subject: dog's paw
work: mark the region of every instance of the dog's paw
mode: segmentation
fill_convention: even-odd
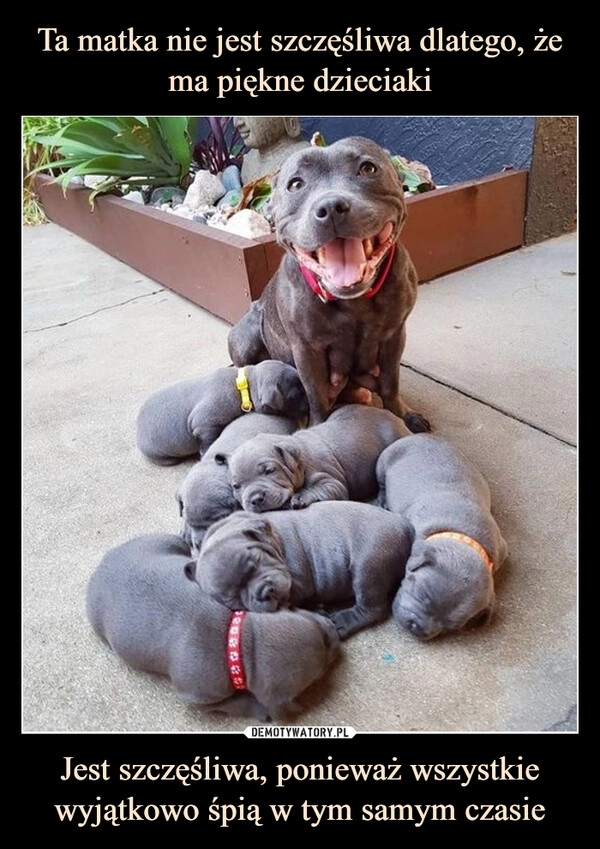
[[[301,492],[293,495],[289,502],[290,508],[294,510],[306,508],[313,500],[308,497]]]
[[[417,413],[411,412],[405,415],[403,419],[408,428],[414,433],[422,433],[431,431],[431,426],[429,421],[423,416]]]

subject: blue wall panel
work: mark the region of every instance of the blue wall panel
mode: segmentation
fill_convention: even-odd
[[[394,153],[423,162],[430,168],[434,181],[439,186],[475,179],[500,172],[507,166],[519,169],[529,169],[531,161],[535,120],[533,116],[483,117],[439,116],[433,117],[397,116],[389,117],[367,116],[357,117],[307,116],[301,118],[304,137],[309,138],[317,130],[321,131],[328,144],[347,135],[366,135]]]

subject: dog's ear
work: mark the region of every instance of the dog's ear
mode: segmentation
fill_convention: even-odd
[[[279,411],[284,409],[284,397],[279,387],[275,385],[271,385],[262,397],[263,401],[262,405],[266,411],[271,412]]]
[[[196,562],[190,560],[184,567],[184,572],[186,576],[190,581],[195,582],[196,580]]]
[[[268,521],[261,520],[250,522],[249,526],[243,529],[243,535],[247,538],[254,541],[262,542],[267,536],[272,534],[272,528]]]
[[[425,541],[421,540],[416,540],[412,546],[411,553],[406,565],[406,573],[414,572],[425,566],[430,566],[434,565],[434,558],[432,555],[432,551]]]
[[[468,629],[481,627],[487,624],[491,619],[493,611],[493,605],[489,605],[474,616],[470,618],[464,627]]]
[[[248,526],[243,529],[243,536],[250,541],[259,543],[262,551],[279,560],[284,560],[283,551],[281,543],[270,522],[263,519],[257,519]]]
[[[293,471],[297,469],[300,463],[300,453],[298,449],[293,446],[291,446],[284,444],[276,444],[274,447],[275,452],[287,468]]]

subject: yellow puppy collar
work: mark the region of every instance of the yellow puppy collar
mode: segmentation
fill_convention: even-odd
[[[438,538],[450,538],[467,544],[479,554],[483,560],[490,573],[494,571],[494,566],[493,562],[484,548],[481,544],[472,538],[464,534],[456,532],[446,531],[432,534],[426,537],[427,540]]]
[[[252,410],[253,406],[250,395],[248,382],[245,369],[246,368],[242,367],[238,369],[236,381],[236,387],[240,393],[241,397],[241,408],[244,412],[248,412]]]

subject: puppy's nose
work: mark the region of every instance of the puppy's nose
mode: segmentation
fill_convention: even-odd
[[[265,498],[265,494],[262,490],[256,492],[252,494],[249,500],[251,505],[254,507],[260,507],[264,502]]]
[[[323,200],[314,207],[314,216],[321,222],[345,216],[350,210],[350,203],[345,199],[337,197],[330,197]]]
[[[259,588],[257,594],[257,598],[261,601],[267,601],[275,599],[275,593],[274,589],[271,585],[267,584]]]
[[[411,619],[408,623],[408,628],[411,633],[417,637],[421,638],[424,637],[426,633],[422,626],[415,620]]]

